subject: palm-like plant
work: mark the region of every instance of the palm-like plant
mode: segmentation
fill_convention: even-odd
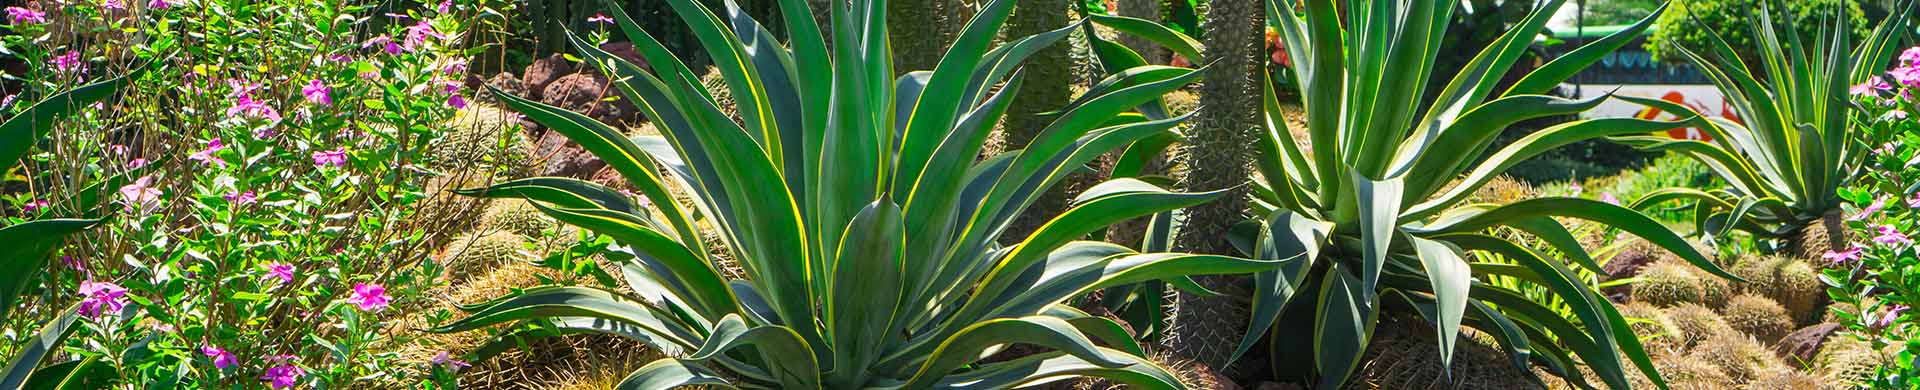
[[[567,332],[601,332],[633,337],[679,356],[650,363],[625,379],[622,389],[658,389],[693,384],[740,388],[841,389],[1011,388],[1077,376],[1104,377],[1146,388],[1184,388],[1172,375],[1142,357],[1140,348],[1118,324],[1059,304],[1076,293],[1159,278],[1190,287],[1184,275],[1246,273],[1276,268],[1280,263],[1201,255],[1135,252],[1112,244],[1075,240],[1115,222],[1206,202],[1218,194],[1173,193],[1139,180],[1110,180],[1079,195],[1071,208],[1015,245],[999,246],[994,239],[1045,189],[1097,155],[1170,130],[1181,118],[1151,120],[1128,111],[1197,79],[1198,71],[1146,66],[1117,74],[1095,91],[1063,108],[1027,148],[975,162],[983,141],[1021,87],[1020,61],[1069,34],[1073,26],[988,47],[1011,10],[1012,0],[986,2],[936,68],[892,78],[883,0],[857,0],[832,10],[832,51],[801,0],[780,1],[790,36],[784,45],[729,3],[723,18],[692,0],[670,2],[718,64],[740,112],[738,124],[720,111],[687,68],[615,8],[618,25],[654,69],[650,73],[576,39],[578,54],[603,72],[661,128],[663,135],[628,138],[614,128],[576,114],[494,91],[506,105],[575,141],[623,174],[651,207],[595,183],[559,178],[525,178],[466,194],[525,197],[555,218],[611,237],[620,244],[613,253],[632,292],[586,287],[541,287],[475,306],[470,316],[435,330],[454,333],[517,320],[548,323],[505,336],[483,352],[509,347],[521,336]],[[701,228],[710,228],[745,271],[745,279],[727,280],[718,270]],[[979,359],[1012,344],[1031,344],[1054,350],[991,364]]]
[[[1657,99],[1622,97],[1633,102],[1695,118],[1688,124],[1708,134],[1709,141],[1645,136],[1619,138],[1624,142],[1656,151],[1671,151],[1694,158],[1711,168],[1729,187],[1707,191],[1684,188],[1660,190],[1635,201],[1634,208],[1651,207],[1670,201],[1691,201],[1702,234],[1723,235],[1735,229],[1761,237],[1785,239],[1791,251],[1810,258],[1824,251],[1844,249],[1846,241],[1837,190],[1857,176],[1873,147],[1862,142],[1853,121],[1871,121],[1849,100],[1849,86],[1870,79],[1891,60],[1906,38],[1909,12],[1893,12],[1857,47],[1850,41],[1851,19],[1844,16],[1844,4],[1836,3],[1815,37],[1801,37],[1796,26],[1775,26],[1777,19],[1792,25],[1791,17],[1773,15],[1775,10],[1786,10],[1787,6],[1768,0],[1750,18],[1763,73],[1755,73],[1726,41],[1715,35],[1703,54],[1696,48],[1676,48],[1714,83],[1743,122],[1700,115],[1689,107]]]
[[[1576,101],[1540,95],[1647,28],[1652,18],[1545,64],[1503,91],[1495,90],[1499,77],[1517,61],[1563,1],[1547,1],[1473,58],[1436,94],[1425,94],[1453,5],[1447,2],[1351,1],[1343,11],[1334,0],[1306,0],[1301,12],[1267,3],[1300,78],[1310,143],[1304,147],[1289,135],[1269,85],[1257,193],[1264,219],[1240,239],[1257,259],[1308,259],[1256,274],[1252,324],[1235,357],[1252,348],[1264,331],[1273,330],[1271,358],[1275,371],[1285,379],[1318,383],[1321,388],[1339,388],[1359,361],[1383,305],[1404,303],[1434,324],[1444,364],[1462,323],[1494,335],[1524,372],[1531,360],[1572,381],[1582,382],[1576,362],[1583,363],[1610,387],[1626,388],[1631,366],[1660,384],[1659,376],[1622,316],[1572,269],[1599,267],[1557,218],[1574,218],[1633,233],[1719,275],[1731,278],[1676,234],[1646,216],[1612,204],[1576,198],[1540,198],[1505,204],[1463,204],[1473,192],[1514,164],[1549,149],[1597,137],[1649,133],[1680,124],[1627,118],[1577,121],[1542,129],[1479,160],[1504,127],[1525,119],[1582,112],[1600,103],[1603,98]],[[1572,319],[1512,288],[1481,281],[1492,276],[1513,277],[1550,290],[1565,301]],[[1542,248],[1485,232],[1493,227],[1510,227],[1547,244]]]

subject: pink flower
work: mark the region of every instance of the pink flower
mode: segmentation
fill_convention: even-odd
[[[268,369],[258,378],[262,381],[269,382],[271,388],[276,389],[290,388],[298,385],[301,379],[305,374],[304,369],[292,364],[282,364]]]
[[[1891,326],[1902,313],[1910,308],[1905,305],[1896,304],[1889,306],[1888,311],[1874,322],[1871,326],[1878,329],[1883,329]]]
[[[171,4],[164,0],[150,0],[148,4],[148,8],[158,9],[162,9],[169,8]]]
[[[587,21],[591,23],[611,24],[616,21],[603,13],[597,13],[593,16],[588,18]]]
[[[144,158],[137,158],[128,162],[128,169],[137,169],[145,167],[149,162]]]
[[[353,289],[353,296],[348,299],[348,302],[357,306],[363,311],[376,312],[382,310],[387,307],[390,302],[390,297],[386,295],[384,287],[378,284],[356,283]]]
[[[14,6],[5,9],[9,19],[14,25],[25,24],[39,24],[47,22],[45,12]]]
[[[1861,259],[1861,255],[1864,247],[1854,244],[1847,249],[1839,251],[1835,251],[1829,250],[1822,254],[1823,259],[1834,265],[1841,265],[1848,264]]]
[[[451,358],[449,351],[441,351],[430,360],[433,365],[444,366],[448,371],[457,372],[461,369],[471,367],[470,363],[457,359]]]
[[[1897,83],[1911,87],[1916,86],[1920,86],[1920,66],[1909,65],[1893,69],[1889,74]]]
[[[121,311],[126,303],[126,289],[111,282],[103,282],[83,281],[78,288],[78,292],[83,298],[78,307],[78,312],[83,315],[97,319],[104,314]]]
[[[381,46],[389,54],[400,54],[402,50],[400,46],[392,42],[392,38],[385,34],[369,39],[362,44],[362,48],[366,48],[376,46]]]
[[[51,59],[51,65],[56,71],[65,72],[69,72],[80,71],[84,69],[84,65],[81,60],[80,53],[76,51],[70,50]]]
[[[238,96],[234,104],[225,111],[228,116],[240,116],[265,120],[271,122],[276,122],[280,121],[282,117],[273,107],[269,106],[264,102],[253,99],[251,94],[243,94]]]
[[[461,95],[456,94],[450,96],[448,100],[448,105],[455,109],[463,109],[467,107],[467,103]]]
[[[1599,197],[1600,201],[1617,206],[1621,204],[1619,199],[1609,192],[1603,192]]]
[[[208,162],[223,167],[228,164],[214,154],[225,148],[222,139],[216,138],[206,142],[205,147],[201,150],[193,153],[187,158],[192,161]]]
[[[452,0],[445,0],[438,5],[436,9],[437,13],[447,13],[451,10]]]
[[[160,189],[152,187],[151,176],[145,176],[132,183],[122,186],[119,190],[128,212],[140,209],[144,209],[158,206],[159,198],[162,193]]]
[[[33,214],[50,206],[50,202],[41,198],[40,200],[32,200],[25,203],[22,207],[22,212],[25,214]]]
[[[206,356],[211,358],[216,369],[225,369],[237,365],[237,358],[232,354],[220,348],[210,345],[203,345],[201,352]]]
[[[1853,95],[1858,96],[1874,94],[1879,91],[1886,91],[1892,89],[1891,85],[1887,84],[1884,79],[1878,76],[1873,76],[1868,80],[1860,84],[1851,87],[1850,92]]]
[[[67,256],[63,255],[61,259],[62,264],[76,272],[91,275],[90,271],[86,266],[85,262],[71,256]]]
[[[249,191],[241,192],[237,191],[223,196],[224,199],[237,205],[246,205],[254,203],[257,201],[257,197],[254,191]]]
[[[275,262],[269,264],[269,277],[280,279],[283,284],[292,282],[295,276],[295,267],[289,264]]]
[[[456,59],[446,63],[442,68],[445,73],[451,75],[458,75],[467,71],[468,67],[468,61],[464,59]]]
[[[1857,213],[1848,217],[1847,220],[1852,221],[1858,221],[1866,219],[1866,218],[1883,210],[1886,204],[1887,198],[1883,197],[1874,201]]]
[[[331,88],[326,85],[320,80],[315,79],[302,89],[302,93],[308,102],[321,105],[329,105],[333,102],[330,97]]]
[[[1905,200],[1908,208],[1913,209],[1920,209],[1920,193],[1917,193]]]
[[[403,47],[408,51],[411,51],[426,43],[428,38],[441,39],[445,39],[446,36],[435,31],[429,22],[422,20],[407,29],[407,33]]]
[[[312,158],[316,166],[322,166],[331,165],[336,167],[340,167],[345,165],[347,161],[344,147],[329,151],[317,151],[312,153]]]
[[[1877,244],[1892,246],[1890,245],[1912,244],[1911,239],[1906,235],[1890,225],[1881,225],[1876,228],[1879,235],[1872,240]]]
[[[120,0],[105,0],[102,4],[102,8],[112,10],[125,10],[125,4]]]
[[[1912,47],[1903,51],[1900,57],[1901,63],[1910,64],[1920,63],[1920,46]]]

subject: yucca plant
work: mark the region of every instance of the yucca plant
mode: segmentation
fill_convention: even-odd
[[[1028,147],[975,162],[984,140],[1021,86],[1020,61],[1067,36],[1074,26],[990,46],[1013,7],[1010,0],[986,2],[934,70],[892,77],[883,0],[858,0],[832,10],[832,52],[803,0],[780,2],[789,35],[783,42],[731,4],[718,16],[692,0],[670,2],[718,65],[738,106],[739,122],[721,113],[690,71],[614,5],[610,13],[654,70],[649,72],[575,39],[579,56],[616,80],[615,86],[653,120],[663,135],[632,138],[587,117],[495,91],[504,104],[576,142],[617,169],[652,206],[643,206],[605,186],[567,178],[529,178],[464,192],[479,196],[527,198],[549,216],[611,237],[620,244],[612,253],[632,291],[586,287],[540,287],[471,307],[470,316],[434,330],[455,333],[508,322],[532,322],[481,351],[508,349],[524,336],[574,332],[603,332],[636,338],[677,356],[650,363],[624,379],[622,389],[663,389],[687,384],[735,388],[844,389],[1013,388],[1080,376],[1103,377],[1145,388],[1185,388],[1174,376],[1150,362],[1119,324],[1059,304],[1077,293],[1154,279],[1192,287],[1185,275],[1244,273],[1273,269],[1281,263],[1207,255],[1140,253],[1112,244],[1077,240],[1114,222],[1206,202],[1217,193],[1174,193],[1136,179],[1110,180],[1079,195],[1072,207],[1015,245],[996,245],[995,238],[1046,188],[1096,156],[1169,130],[1183,118],[1151,120],[1130,110],[1197,79],[1196,70],[1145,66],[1114,75],[1107,83],[1129,86],[1099,90],[1062,108]],[[717,270],[719,260],[701,238],[714,234],[747,277],[730,281]],[[980,360],[1015,343],[1051,350],[994,362]]]
[[[1532,361],[1575,383],[1585,384],[1578,362],[1611,387],[1626,388],[1632,367],[1660,384],[1659,375],[1618,311],[1572,269],[1600,270],[1597,264],[1558,218],[1578,219],[1636,234],[1717,275],[1731,278],[1675,233],[1645,215],[1612,204],[1577,198],[1548,197],[1503,204],[1464,204],[1471,194],[1511,166],[1545,150],[1598,137],[1650,133],[1681,124],[1628,118],[1572,121],[1537,131],[1481,159],[1501,130],[1524,119],[1578,113],[1598,105],[1605,97],[1577,101],[1542,95],[1571,75],[1626,43],[1652,23],[1652,18],[1551,61],[1502,90],[1495,89],[1501,76],[1518,60],[1564,0],[1545,1],[1456,72],[1433,68],[1453,7],[1448,1],[1362,1],[1306,0],[1299,11],[1267,3],[1301,81],[1308,136],[1304,146],[1288,134],[1270,82],[1256,191],[1261,218],[1238,239],[1257,259],[1308,259],[1255,275],[1252,324],[1235,357],[1254,347],[1264,332],[1272,331],[1269,358],[1281,379],[1340,389],[1360,360],[1378,317],[1389,305],[1414,311],[1434,324],[1443,360],[1450,359],[1462,324],[1494,336],[1524,372]],[[1494,276],[1515,278],[1550,290],[1570,308],[1572,319],[1511,287],[1482,280]],[[1543,249],[1488,230],[1508,227],[1537,238]],[[1452,79],[1430,96],[1428,84],[1449,73]]]
[[[1862,142],[1860,122],[1873,121],[1849,98],[1850,86],[1872,79],[1890,61],[1908,37],[1910,12],[1894,12],[1857,46],[1851,41],[1852,22],[1839,2],[1830,7],[1815,37],[1802,37],[1791,16],[1775,14],[1788,9],[1783,3],[1763,0],[1750,19],[1761,64],[1746,64],[1729,43],[1702,26],[1712,37],[1707,48],[1675,48],[1715,84],[1741,121],[1701,115],[1687,106],[1650,98],[1622,97],[1628,101],[1694,118],[1688,124],[1705,132],[1708,141],[1646,136],[1624,137],[1619,140],[1651,150],[1674,152],[1701,161],[1726,183],[1728,187],[1708,190],[1676,188],[1653,192],[1634,202],[1634,208],[1654,207],[1670,201],[1691,202],[1701,234],[1722,235],[1737,229],[1762,238],[1784,239],[1790,251],[1812,258],[1827,250],[1844,250],[1846,233],[1837,190],[1857,176],[1875,146]],[[1911,10],[1910,2],[1902,2],[1901,10]]]

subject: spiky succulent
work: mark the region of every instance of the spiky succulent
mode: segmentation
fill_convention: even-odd
[[[1600,137],[1648,133],[1675,127],[1678,123],[1625,118],[1572,121],[1538,131],[1480,159],[1505,127],[1526,119],[1578,113],[1600,104],[1606,97],[1576,101],[1543,94],[1646,29],[1650,18],[1535,69],[1504,90],[1496,88],[1565,0],[1544,1],[1459,69],[1434,69],[1455,3],[1431,1],[1347,2],[1308,0],[1300,8],[1280,6],[1292,2],[1268,1],[1268,10],[1300,77],[1308,137],[1304,142],[1289,135],[1270,84],[1257,183],[1259,225],[1245,241],[1256,258],[1309,260],[1256,276],[1252,330],[1238,350],[1248,350],[1268,331],[1275,332],[1269,345],[1274,370],[1285,380],[1339,388],[1357,364],[1380,310],[1389,300],[1405,302],[1431,321],[1443,363],[1450,359],[1456,335],[1464,324],[1496,336],[1518,364],[1536,360],[1563,377],[1584,384],[1581,363],[1609,387],[1625,388],[1633,368],[1658,381],[1660,377],[1625,320],[1609,302],[1580,280],[1574,268],[1603,272],[1577,238],[1556,217],[1582,219],[1639,236],[1698,266],[1729,277],[1678,235],[1646,216],[1605,202],[1569,197],[1541,197],[1503,204],[1468,204],[1466,199],[1518,162],[1557,147]],[[1494,227],[1512,228],[1539,239],[1543,246],[1487,233]],[[1512,283],[1484,283],[1499,277]]]
[[[1669,261],[1661,261],[1643,268],[1638,276],[1641,280],[1633,285],[1633,298],[1637,301],[1662,306],[1671,306],[1687,303],[1702,304],[1704,293],[1701,281],[1685,264]]]
[[[513,175],[524,175],[533,172],[534,157],[533,146],[520,134],[515,131],[518,127],[512,113],[482,104],[477,104],[458,112],[446,125],[453,130],[437,141],[431,157],[435,166],[447,169],[480,167],[499,168]]]
[[[1872,148],[1856,141],[1857,121],[1870,120],[1849,99],[1849,87],[1870,77],[1892,59],[1907,38],[1910,12],[1893,12],[1858,46],[1850,39],[1851,18],[1841,17],[1845,2],[1831,3],[1815,37],[1804,37],[1791,26],[1775,28],[1786,8],[1781,0],[1764,0],[1748,11],[1760,64],[1746,64],[1728,42],[1712,34],[1705,48],[1678,47],[1678,51],[1717,87],[1740,120],[1704,115],[1686,106],[1653,98],[1623,97],[1630,101],[1680,115],[1706,134],[1709,140],[1677,139],[1660,136],[1623,137],[1619,140],[1655,151],[1671,151],[1700,160],[1729,186],[1707,191],[1679,187],[1653,192],[1636,201],[1633,207],[1644,208],[1675,200],[1693,201],[1696,221],[1703,233],[1722,234],[1737,229],[1768,238],[1788,238],[1838,209],[1842,201],[1836,191],[1858,174]],[[1826,250],[1827,243],[1816,244]]]
[[[1742,290],[1770,298],[1785,307],[1791,320],[1797,324],[1814,320],[1820,316],[1818,305],[1825,296],[1826,285],[1819,280],[1819,272],[1803,261],[1786,257],[1768,256],[1747,259],[1733,267],[1730,271],[1748,281],[1740,286]]]
[[[1677,335],[1684,348],[1691,348],[1709,339],[1722,334],[1737,332],[1721,316],[1710,308],[1701,305],[1688,303],[1672,307],[1665,310],[1667,318],[1673,329],[1678,331]]]
[[[526,257],[522,254],[525,249],[526,238],[510,231],[494,231],[483,234],[471,234],[458,237],[444,249],[441,261],[448,271],[448,275],[456,280],[465,279],[490,271],[503,264]]]
[[[1789,317],[1786,309],[1778,303],[1766,297],[1755,295],[1741,295],[1729,300],[1721,315],[1732,328],[1766,342],[1776,341],[1793,331],[1794,323]]]
[[[504,199],[496,201],[489,205],[482,216],[482,226],[486,229],[504,231],[528,237],[540,237],[545,229],[555,226],[556,222],[527,201],[519,199]]]
[[[1730,377],[1733,383],[1747,383],[1769,372],[1781,369],[1784,365],[1774,354],[1772,350],[1751,336],[1739,334],[1722,334],[1707,340],[1689,354],[1689,358],[1701,361],[1716,366]]]
[[[793,389],[1003,389],[1083,376],[1103,377],[1144,389],[1185,389],[1174,374],[1153,363],[1118,323],[1061,304],[1070,297],[1107,287],[1160,279],[1185,289],[1194,285],[1186,276],[1268,271],[1288,263],[1205,255],[1142,252],[1081,238],[1116,222],[1208,202],[1219,193],[1174,193],[1133,178],[1108,181],[1079,194],[1072,207],[1015,244],[1001,245],[995,240],[1026,207],[1078,165],[1144,138],[1166,135],[1182,118],[1152,119],[1129,111],[1196,80],[1196,70],[1150,66],[1119,71],[1081,99],[1062,107],[1028,147],[976,162],[982,144],[1021,86],[1021,60],[1069,35],[1073,27],[992,45],[1014,5],[1012,0],[986,1],[936,69],[896,76],[890,62],[884,0],[857,0],[832,6],[831,51],[804,0],[780,1],[788,36],[778,39],[728,1],[718,15],[695,0],[668,1],[713,58],[740,116],[737,124],[725,115],[691,71],[615,6],[607,12],[651,66],[649,72],[576,39],[577,55],[612,79],[615,87],[657,125],[661,135],[628,138],[612,127],[574,113],[495,91],[504,104],[580,145],[618,171],[648,204],[597,183],[563,178],[528,178],[462,193],[493,197],[523,197],[554,219],[604,235],[616,242],[607,253],[633,291],[585,287],[540,287],[476,306],[470,316],[435,330],[453,333],[513,321],[545,322],[501,338],[501,347],[535,335],[586,331],[624,335],[678,356],[649,363],[624,379],[622,389],[662,389],[685,385]],[[698,226],[711,227],[745,276],[724,277]],[[998,362],[980,359],[1015,344],[1037,345],[1039,352]]]

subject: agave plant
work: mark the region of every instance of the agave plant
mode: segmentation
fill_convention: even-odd
[[[493,197],[523,197],[557,219],[610,237],[629,291],[589,287],[540,287],[474,306],[470,316],[434,330],[455,333],[514,321],[531,323],[481,349],[484,353],[509,348],[523,337],[572,332],[600,332],[632,337],[675,355],[641,367],[622,382],[622,389],[662,389],[685,384],[732,388],[843,389],[1011,388],[1082,376],[1103,377],[1149,389],[1185,388],[1172,374],[1150,362],[1118,323],[1059,304],[1077,293],[1155,279],[1193,288],[1186,275],[1246,273],[1277,268],[1282,263],[1206,255],[1136,252],[1113,244],[1078,240],[1114,222],[1202,203],[1218,193],[1175,193],[1136,179],[1109,180],[1080,194],[1072,207],[1012,246],[994,243],[1002,230],[1049,185],[1099,155],[1169,130],[1183,117],[1152,120],[1130,110],[1197,79],[1194,69],[1139,67],[1114,75],[1099,89],[1061,109],[1029,147],[975,162],[986,137],[1021,86],[1020,61],[1067,36],[1073,26],[989,47],[1012,8],[1012,0],[987,1],[935,69],[892,78],[883,0],[858,0],[832,10],[832,51],[802,0],[780,1],[789,37],[779,40],[729,2],[720,16],[691,0],[670,3],[714,58],[738,107],[738,122],[722,113],[689,70],[613,4],[617,25],[651,65],[651,73],[575,38],[578,55],[601,71],[661,129],[662,135],[629,138],[612,127],[583,116],[493,90],[505,105],[573,140],[621,173],[649,206],[596,183],[560,178],[528,178],[462,193]],[[721,260],[703,238],[711,233],[747,276],[729,281],[719,270]],[[1015,343],[1051,350],[989,363],[980,359]]]
[[[1723,235],[1736,229],[1765,238],[1786,239],[1790,251],[1809,257],[1847,246],[1837,190],[1856,178],[1873,148],[1861,142],[1855,121],[1872,121],[1848,97],[1850,86],[1877,76],[1876,72],[1891,61],[1907,37],[1910,12],[1894,12],[1856,47],[1851,40],[1851,19],[1844,16],[1843,3],[1835,3],[1816,37],[1802,37],[1791,18],[1771,12],[1788,8],[1776,1],[1763,1],[1750,19],[1761,64],[1747,64],[1725,40],[1713,34],[1708,48],[1676,48],[1714,83],[1742,121],[1700,115],[1689,107],[1657,99],[1625,97],[1629,101],[1695,118],[1688,124],[1703,131],[1709,139],[1701,140],[1641,136],[1618,139],[1649,150],[1676,152],[1704,163],[1728,186],[1708,191],[1685,188],[1668,189],[1651,193],[1633,203],[1635,208],[1652,207],[1671,201],[1691,201],[1702,234]],[[1911,10],[1910,2],[1903,5],[1894,9]],[[1776,19],[1789,24],[1776,27]]]
[[[1302,83],[1308,138],[1304,146],[1289,135],[1269,82],[1256,191],[1261,218],[1238,239],[1258,259],[1307,259],[1256,275],[1250,330],[1233,355],[1237,357],[1256,345],[1264,332],[1272,331],[1270,360],[1282,379],[1339,389],[1359,362],[1378,317],[1387,306],[1409,308],[1433,324],[1443,365],[1449,360],[1462,324],[1494,336],[1523,372],[1533,361],[1572,381],[1584,384],[1577,361],[1611,387],[1626,388],[1631,366],[1658,384],[1663,382],[1622,316],[1573,269],[1599,270],[1599,266],[1558,218],[1578,219],[1638,235],[1715,274],[1733,279],[1671,230],[1640,213],[1608,203],[1577,198],[1537,198],[1505,204],[1467,204],[1470,195],[1514,164],[1552,148],[1598,137],[1650,133],[1680,124],[1629,118],[1573,121],[1541,129],[1481,159],[1501,130],[1521,120],[1582,112],[1605,99],[1569,100],[1542,94],[1646,29],[1652,18],[1549,62],[1502,91],[1495,87],[1565,1],[1546,1],[1474,57],[1434,94],[1422,94],[1433,80],[1433,65],[1453,9],[1449,2],[1347,2],[1343,10],[1332,0],[1307,0],[1299,12],[1267,3]],[[1493,276],[1512,277],[1548,289],[1565,301],[1572,319],[1514,289],[1481,280]],[[1487,233],[1492,228],[1512,228],[1537,241]]]

